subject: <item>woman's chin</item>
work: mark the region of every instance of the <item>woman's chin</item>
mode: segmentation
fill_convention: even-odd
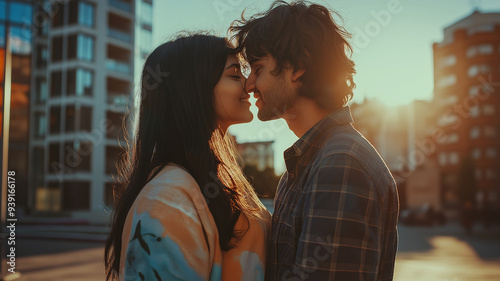
[[[243,124],[251,122],[253,119],[254,118],[253,113],[252,114],[249,110],[248,114],[245,115],[247,116],[241,116],[243,117],[233,120],[232,119],[231,125]]]

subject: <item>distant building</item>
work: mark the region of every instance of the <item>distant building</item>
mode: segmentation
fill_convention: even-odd
[[[405,206],[409,208],[420,207],[428,203],[435,210],[442,210],[443,204],[439,168],[438,170],[438,165],[433,157],[427,157],[411,174],[406,177],[405,186]]]
[[[274,152],[273,147],[274,141],[265,141],[263,142],[256,142],[238,143],[237,148],[242,158],[243,166],[249,165],[254,166],[260,171],[264,171],[267,167],[274,170]]]
[[[440,182],[433,177],[433,172],[428,167],[432,163],[436,145],[430,142],[428,136],[431,132],[431,124],[434,105],[426,101],[416,100],[406,105],[389,107],[376,100],[364,100],[362,104],[353,103],[351,108],[354,121],[353,125],[377,150],[395,177],[398,187],[402,209],[409,207],[417,207],[427,203],[440,210],[441,191]],[[418,177],[424,177],[424,181],[428,181],[428,185],[424,187]]]
[[[440,131],[436,138],[438,146],[437,151],[437,158],[442,176],[441,181],[449,204],[456,204],[458,199],[456,195],[459,168],[465,158],[469,155],[474,160],[478,192],[478,204],[498,204],[500,192],[500,37],[500,13],[482,13],[475,10],[472,14],[445,28],[443,42],[433,43],[434,59],[434,104],[439,107],[433,119]]]
[[[426,101],[416,100],[409,104],[399,106],[389,107],[376,100],[364,100],[362,104],[353,103],[351,107],[354,122],[353,126],[364,135],[377,150],[392,172],[407,170],[413,170],[417,166],[423,163],[430,153],[421,149],[426,137],[429,133],[429,118],[432,111],[432,104]]]

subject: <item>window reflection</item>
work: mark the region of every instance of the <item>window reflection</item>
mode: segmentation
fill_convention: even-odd
[[[79,24],[86,26],[92,27],[94,24],[94,7],[92,4],[85,2],[79,2],[78,10],[78,14]]]
[[[93,37],[87,35],[81,34],[70,35],[68,39],[68,59],[76,59],[89,61],[93,60],[94,41]]]
[[[35,117],[35,137],[39,138],[40,137],[44,137],[46,134],[47,120],[44,112],[36,112]]]
[[[152,16],[153,18],[152,11],[152,4],[150,3],[142,2],[142,14],[141,19],[143,23],[147,24],[152,25]]]
[[[61,96],[61,86],[62,72],[60,71],[53,71],[51,75],[51,94],[50,92],[51,97],[54,97]]]
[[[31,24],[32,20],[31,18],[32,16],[32,8],[30,4],[21,3],[17,2],[12,2],[11,4],[10,2],[9,13],[9,19],[11,22],[25,24]]]
[[[0,20],[5,20],[6,18],[6,4],[5,0],[0,0]]]
[[[91,71],[83,69],[72,70],[68,71],[67,84],[67,95],[88,96],[92,96],[92,88],[93,74]]]

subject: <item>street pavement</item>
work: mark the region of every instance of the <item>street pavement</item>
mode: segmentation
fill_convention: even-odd
[[[500,281],[500,227],[487,230],[479,226],[475,230],[475,234],[467,236],[458,224],[451,223],[445,226],[429,227],[411,227],[400,225],[399,230],[400,241],[395,271],[395,281]],[[107,226],[81,225],[22,225],[18,226],[16,242],[16,268],[21,274],[19,281],[39,281],[46,280],[57,281],[104,280],[103,254],[105,237],[108,230]]]

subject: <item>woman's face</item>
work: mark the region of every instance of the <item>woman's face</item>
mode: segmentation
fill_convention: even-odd
[[[249,122],[253,119],[253,115],[250,110],[250,103],[249,101],[250,95],[245,92],[244,87],[246,78],[242,75],[239,63],[235,55],[229,55],[221,77],[214,89],[215,107],[218,125],[225,130],[230,126],[234,124],[245,123]]]

